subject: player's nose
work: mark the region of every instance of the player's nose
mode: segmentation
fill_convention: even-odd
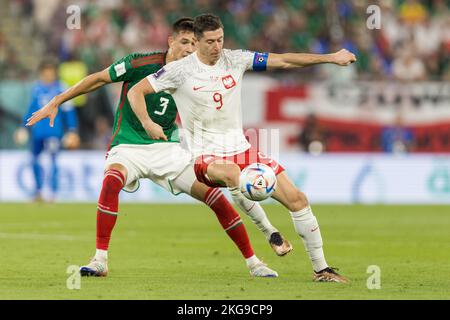
[[[220,48],[220,46],[218,42],[214,42],[213,49],[215,52],[218,52]]]
[[[194,52],[195,51],[195,47],[193,46],[191,46],[186,49],[186,53],[190,54]]]

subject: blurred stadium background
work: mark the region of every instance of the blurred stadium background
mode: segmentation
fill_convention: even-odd
[[[55,57],[60,61],[59,75],[67,85],[72,85],[89,73],[101,70],[117,59],[131,52],[165,50],[170,24],[180,16],[194,16],[203,12],[213,12],[221,17],[225,25],[226,47],[277,52],[292,51],[326,53],[344,47],[357,54],[358,62],[347,69],[324,65],[297,71],[245,75],[243,95],[244,122],[247,129],[267,129],[279,144],[275,151],[297,184],[317,203],[450,203],[450,25],[449,0],[382,0],[378,1],[348,0],[325,1],[299,0],[254,0],[210,1],[200,0],[130,1],[0,0],[0,154],[1,158],[0,201],[26,201],[32,198],[33,183],[27,147],[14,144],[14,131],[21,126],[29,102],[31,84],[37,79],[37,65],[45,57]],[[111,125],[118,98],[119,85],[112,85],[75,100],[80,123],[81,150],[63,152],[60,157],[60,189],[57,199],[63,201],[96,201],[100,186],[105,151],[111,134]],[[144,201],[191,201],[186,197],[174,197],[149,183],[145,183],[137,194],[123,196],[123,200]],[[381,29],[369,30],[366,23],[370,15],[366,11],[370,4],[377,4],[381,10]],[[69,30],[66,25],[69,5],[77,5],[81,10],[81,29]],[[266,147],[268,138],[258,131],[262,146]]]

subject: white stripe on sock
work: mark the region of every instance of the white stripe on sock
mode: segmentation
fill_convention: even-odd
[[[205,203],[209,204],[208,203],[214,195],[218,193],[219,192],[221,191],[219,189],[215,189],[211,192],[210,192],[205,200]]]
[[[116,178],[120,181],[122,185],[124,185],[124,181],[122,177],[117,173],[109,171],[108,170],[105,174],[105,178],[107,176],[111,176]]]
[[[239,224],[243,222],[242,221],[240,218],[239,220],[232,224],[232,225],[225,229],[225,231],[227,231],[233,228]]]
[[[219,193],[212,199],[210,201],[208,205],[209,206],[211,206],[223,195],[221,191],[220,193]]]
[[[105,213],[114,215],[118,215],[118,212],[115,212],[107,210],[100,208],[100,206],[97,206],[97,209],[102,212]]]
[[[100,203],[98,203],[98,206],[102,208],[100,209],[109,210],[109,207],[104,205]]]

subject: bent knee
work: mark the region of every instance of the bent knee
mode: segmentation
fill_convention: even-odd
[[[231,187],[232,186],[238,186],[239,184],[239,180],[240,170],[238,166],[231,166],[225,171],[224,172],[224,182],[225,182],[227,186]]]
[[[289,195],[289,207],[288,209],[293,212],[295,212],[301,210],[305,208],[309,205],[308,199],[304,193],[298,190],[294,190],[296,191]]]
[[[239,182],[240,169],[238,165],[234,164],[226,163],[228,164],[214,164],[209,166],[207,174],[215,181],[219,181],[225,183],[227,187],[233,187],[238,186]]]
[[[114,169],[109,169],[105,171],[105,174],[103,180],[102,188],[102,192],[111,193],[119,193],[124,185],[125,185],[126,179],[123,174],[119,171]]]
[[[128,172],[127,168],[123,165],[119,163],[113,163],[109,165],[105,168],[105,173],[110,170],[113,170],[118,171],[121,173],[125,180],[127,179]]]

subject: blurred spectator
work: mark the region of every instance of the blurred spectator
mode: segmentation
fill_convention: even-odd
[[[12,79],[24,82],[33,78],[34,62],[48,55],[57,55],[62,63],[61,76],[70,86],[82,78],[82,74],[102,70],[119,58],[131,52],[165,50],[168,25],[181,16],[193,16],[210,11],[220,16],[225,26],[225,46],[232,49],[243,48],[257,51],[330,53],[344,47],[357,53],[358,62],[348,68],[339,68],[333,65],[326,65],[294,71],[284,70],[271,73],[285,84],[299,84],[304,81],[327,80],[346,83],[357,80],[450,81],[450,17],[448,0],[383,0],[371,1],[349,0],[226,0],[220,1],[198,0],[114,0],[110,1],[64,0],[9,0],[9,5],[0,10],[1,26],[5,29],[0,30],[0,79]],[[76,109],[79,113],[83,147],[91,147],[96,134],[95,128],[102,125],[98,117],[104,117],[111,123],[112,116],[111,89],[102,89],[85,97],[79,97],[75,102],[79,107],[87,103],[90,107]],[[369,4],[379,5],[381,9],[381,29],[369,30],[366,26],[367,14],[366,9]],[[68,5],[77,5],[81,10],[81,30],[67,29]],[[31,32],[27,31],[27,26],[32,26]],[[330,136],[328,148],[332,149]]]
[[[63,62],[59,65],[59,77],[64,84],[69,87],[73,86],[82,79],[87,76],[88,72],[87,68],[84,62],[77,59],[72,55],[67,61]],[[82,95],[71,100],[76,107],[83,107],[86,103],[86,99],[87,99],[86,95]]]
[[[394,60],[392,68],[393,72],[394,78],[401,81],[409,81],[426,80],[426,70],[424,64],[415,54],[417,52],[413,46],[414,45],[409,44],[404,46],[399,52],[398,57]]]
[[[148,25],[146,29],[144,29],[144,34],[146,35],[145,44],[147,44],[147,48],[146,51],[150,51],[165,50],[167,47],[167,40],[169,33],[171,29],[164,17],[164,13],[160,10],[156,9],[152,10],[151,21]]]
[[[8,53],[8,49],[6,41],[4,34],[3,34],[0,29],[0,79],[3,78],[4,78],[4,71],[6,67],[6,60]]]
[[[407,38],[409,33],[409,29],[405,22],[400,19],[398,13],[395,8],[395,0],[381,0],[380,3],[382,20],[381,18],[381,29],[380,31],[385,38],[385,43],[386,47],[383,49],[387,50],[391,49],[398,43],[403,41]]]
[[[131,48],[136,48],[137,52],[145,43],[145,33],[141,31],[145,28],[145,23],[141,15],[135,12],[129,18],[128,22],[125,27],[122,33],[122,40],[124,45]]]
[[[8,110],[2,105],[0,103],[0,149],[4,146],[8,146],[10,142],[10,141],[7,140],[11,140],[11,136],[7,134],[8,130],[8,124],[12,123],[14,128],[15,128],[22,123],[22,121],[21,117],[14,113]]]
[[[419,76],[415,75],[413,79],[445,79],[448,75],[447,68],[442,69],[442,57],[450,51],[450,18],[447,0],[380,0],[376,2],[382,10],[382,30],[367,30],[366,25],[368,2],[355,0],[328,1],[322,0],[257,0],[253,1],[239,0],[210,1],[206,0],[127,1],[121,0],[108,1],[64,0],[11,0],[12,6],[24,20],[32,16],[37,27],[36,37],[40,37],[46,51],[52,54],[58,54],[62,61],[73,55],[78,55],[91,72],[107,66],[125,53],[166,49],[167,26],[180,16],[194,16],[200,13],[211,12],[218,14],[222,18],[226,31],[226,45],[235,48],[277,52],[286,51],[301,51],[323,53],[342,47],[355,51],[360,59],[354,68],[346,68],[346,75],[338,71],[310,72],[309,76],[354,79],[388,79],[392,76],[391,69],[394,53],[398,47],[412,39],[416,47],[411,66]],[[81,30],[70,30],[66,28],[67,6],[73,4],[78,5],[82,9]],[[401,79],[405,78],[403,59],[398,57],[396,67]],[[0,55],[5,56],[5,50],[0,35]],[[15,65],[22,63],[21,58],[11,62]],[[448,51],[441,51],[442,42]]]
[[[317,117],[313,114],[310,114],[305,120],[302,131],[299,136],[299,142],[301,146],[304,151],[313,154],[319,154],[325,151],[326,147],[326,136],[324,131],[318,123]]]
[[[408,24],[413,24],[423,22],[426,18],[427,14],[427,10],[422,3],[421,4],[419,0],[406,0],[400,5],[399,12],[399,17]]]
[[[107,118],[103,117],[104,116],[100,116],[95,119],[95,132],[91,147],[92,149],[105,150],[106,150],[111,140],[111,132],[112,128]]]
[[[412,130],[406,127],[404,123],[402,115],[399,113],[396,117],[392,126],[387,127],[382,130],[381,137],[382,148],[384,152],[395,153],[403,153],[412,152],[414,145],[414,136]]]
[[[33,12],[34,16],[34,20],[38,28],[38,32],[44,33],[44,34],[48,32],[54,25],[52,20],[53,14],[57,9],[58,5],[62,2],[58,0],[34,0]]]
[[[417,24],[413,30],[412,29],[413,34],[415,47],[417,50],[418,55],[422,57],[426,60],[430,58],[439,48],[442,39],[441,24],[436,21],[432,20],[430,17],[426,17],[421,23]]]
[[[78,82],[82,79],[87,76],[88,72],[87,68],[84,62],[77,59],[72,54],[68,60],[64,62],[59,65],[59,77],[64,84],[68,87],[74,86]],[[82,95],[71,100],[75,108],[76,113],[79,120],[81,142],[84,143],[89,139],[89,133],[93,132],[94,128],[93,124],[96,119],[90,119],[86,112],[87,95]]]

